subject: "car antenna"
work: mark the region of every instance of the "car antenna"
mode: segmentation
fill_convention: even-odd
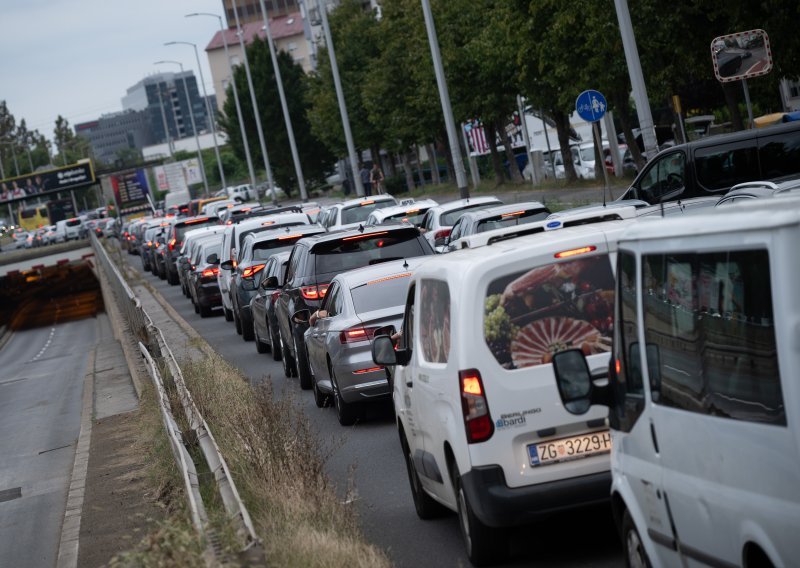
[[[364,226],[363,224],[359,224],[358,230],[362,233],[364,232]]]
[[[408,264],[407,259],[404,258],[404,262],[403,267],[404,269],[408,269],[409,265]]]
[[[664,206],[663,200],[661,200],[660,203],[660,209],[662,219],[665,215]]]

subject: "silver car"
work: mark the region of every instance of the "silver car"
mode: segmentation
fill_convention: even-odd
[[[331,283],[322,305],[304,335],[310,366],[315,401],[318,407],[329,406],[333,398],[340,424],[351,425],[358,419],[361,403],[391,397],[386,370],[373,362],[371,351],[372,338],[377,334],[393,334],[402,321],[409,279],[414,269],[428,258],[418,257],[384,263],[342,273],[336,276]],[[295,321],[308,320],[310,315],[308,309],[294,313]]]

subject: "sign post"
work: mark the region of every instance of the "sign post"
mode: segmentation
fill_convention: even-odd
[[[600,163],[596,164],[595,171],[597,167],[601,167],[604,175],[603,202],[605,206],[606,200],[606,192],[609,186],[609,182],[608,173],[605,167],[603,148],[598,123],[606,113],[607,105],[606,99],[599,91],[593,90],[585,90],[577,97],[575,105],[577,114],[584,120],[592,123],[592,127],[596,146],[599,150],[600,158]]]

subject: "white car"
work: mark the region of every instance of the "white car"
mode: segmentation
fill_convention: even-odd
[[[555,512],[608,501],[611,484],[610,458],[611,442],[604,409],[595,409],[577,419],[561,403],[550,362],[554,353],[574,345],[584,351],[593,368],[607,368],[611,347],[616,239],[630,221],[613,221],[526,236],[474,249],[460,250],[421,265],[410,279],[399,345],[396,350],[389,337],[376,337],[373,342],[373,360],[392,369],[393,397],[402,448],[406,459],[412,494],[419,517],[432,518],[442,506],[458,513],[468,555],[475,565],[497,560],[507,533],[499,528],[524,524]]]
[[[360,224],[365,224],[370,214],[378,209],[397,205],[397,201],[390,195],[376,195],[378,196],[364,197],[345,201],[328,207],[320,216],[318,222],[329,231],[357,228]]]
[[[399,205],[373,210],[370,214],[365,223],[367,225],[375,225],[390,222],[406,222],[421,227],[425,215],[430,208],[440,205],[435,200],[429,199],[424,199],[416,201],[412,200],[404,202]]]
[[[243,184],[236,186],[228,187],[226,191],[229,198],[238,202],[243,203],[248,201],[257,199],[256,193],[249,184]]]
[[[609,407],[612,444],[612,507],[623,538],[628,566],[796,566],[800,515],[800,385],[797,376],[800,359],[797,343],[800,306],[795,284],[800,278],[796,247],[800,234],[800,202],[792,197],[726,206],[707,214],[636,223],[620,239],[613,362],[606,375],[575,350],[555,354],[554,365],[562,402],[578,419],[594,417],[596,409]],[[607,387],[592,381],[604,374],[608,377]]]
[[[450,235],[452,228],[461,216],[468,211],[473,211],[503,204],[497,197],[474,197],[476,198],[459,199],[439,205],[428,210],[422,223],[422,228],[426,238],[434,249],[441,248],[445,243],[446,238]]]

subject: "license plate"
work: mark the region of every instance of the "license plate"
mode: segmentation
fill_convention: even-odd
[[[529,445],[528,449],[531,465],[535,466],[552,464],[610,452],[612,444],[609,431],[601,431],[578,436]]]

